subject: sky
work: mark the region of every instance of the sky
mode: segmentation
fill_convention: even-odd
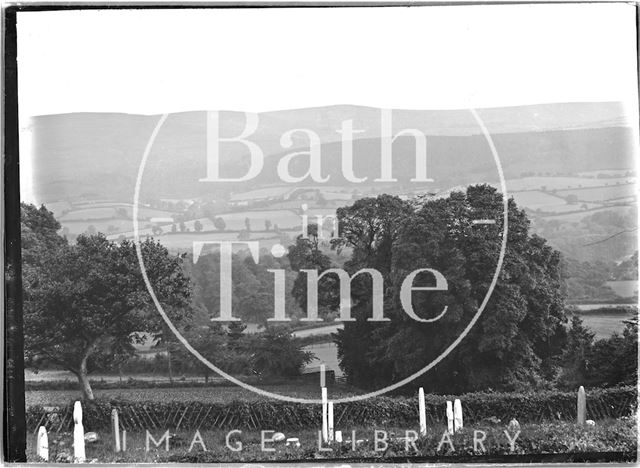
[[[632,4],[573,4],[363,8],[123,10],[94,10],[31,12],[18,12],[18,81],[21,136],[22,195],[27,201],[31,194],[29,117],[38,115],[78,112],[117,112],[149,114],[195,110],[238,110],[255,112],[337,104],[352,104],[386,108],[429,109],[476,108],[554,102],[625,101],[636,115],[637,99],[635,9]]]
[[[24,116],[85,111],[102,111],[153,114],[178,111],[212,109],[259,111],[337,104],[356,104],[380,107],[425,109],[485,107],[544,102],[634,100],[637,87],[635,55],[635,9],[629,4],[544,5],[291,9],[191,10],[129,10],[22,12],[18,15],[20,112]]]

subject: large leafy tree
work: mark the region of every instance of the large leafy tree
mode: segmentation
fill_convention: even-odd
[[[353,281],[352,300],[356,322],[346,323],[337,340],[341,364],[351,382],[367,388],[380,388],[415,373],[435,358],[457,338],[475,314],[489,288],[499,257],[502,227],[502,195],[489,185],[468,187],[466,193],[454,192],[449,197],[412,204],[386,195],[371,199],[360,200],[350,207],[338,210],[341,237],[335,244],[353,248],[351,259],[345,265],[351,273],[363,268],[376,268],[385,278],[385,316],[391,318],[389,322],[365,322],[371,315],[371,285],[365,274]],[[525,213],[509,200],[509,230],[506,254],[496,287],[480,319],[456,349],[432,370],[415,382],[433,392],[457,392],[493,388],[507,389],[530,388],[554,377],[566,335],[560,257],[542,238],[529,234],[529,222]],[[447,312],[438,320],[426,323],[413,320],[404,312],[400,298],[401,283],[409,273],[420,268],[435,269],[445,276],[448,286],[446,291],[413,291],[411,302],[416,314],[423,319],[434,319],[447,305]],[[425,272],[416,277],[414,286],[434,286],[433,275]],[[475,219],[493,219],[495,224],[473,224]]]
[[[560,386],[574,389],[579,385],[601,386],[626,385],[633,385],[637,384],[638,364],[637,358],[638,352],[638,322],[636,317],[630,320],[625,321],[625,327],[621,335],[616,332],[611,336],[605,339],[594,340],[595,334],[583,325],[581,318],[577,314],[572,317],[572,325],[568,332],[568,340],[563,359],[563,369],[559,379]]]
[[[59,225],[47,209],[23,206],[24,262],[26,267],[24,277],[25,353],[33,366],[44,361],[55,363],[77,375],[84,398],[93,399],[93,394],[88,378],[90,358],[131,351],[131,344],[143,341],[145,333],[158,333],[161,321],[145,285],[137,258],[134,244],[126,240],[119,244],[107,240],[102,234],[78,237],[75,245],[69,245],[63,238],[57,238],[55,233]],[[164,247],[152,240],[147,240],[140,245],[148,276],[157,297],[175,321],[179,321],[189,313],[190,284],[182,269],[180,257],[170,255]]]
[[[287,257],[292,269],[297,272],[291,292],[292,296],[302,311],[306,313],[307,307],[307,275],[300,270],[315,270],[320,274],[332,267],[331,259],[321,251],[321,242],[316,224],[310,224],[307,229],[307,236],[298,235],[294,244],[289,246]],[[335,292],[336,278],[328,275],[322,277],[318,283],[318,303],[319,315],[324,318],[330,310],[335,309],[339,300]]]

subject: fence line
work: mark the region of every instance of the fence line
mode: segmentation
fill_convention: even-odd
[[[170,403],[107,401],[83,402],[83,416],[85,428],[91,431],[111,429],[111,413],[114,408],[118,410],[120,428],[130,431],[177,428],[186,430],[233,429],[259,430],[266,427],[272,427],[281,430],[316,426],[322,419],[322,408],[318,405],[295,404],[277,401],[233,402],[227,404],[194,402],[174,402]],[[465,423],[478,423],[499,419],[505,424],[514,417],[520,422],[576,421],[576,392],[539,392],[530,394],[484,393],[460,395]],[[336,427],[379,425],[404,425],[408,427],[418,426],[419,402],[414,398],[382,398],[339,404],[334,423]],[[637,408],[637,393],[635,387],[589,390],[586,405],[586,411],[588,419],[599,420],[630,415]],[[73,428],[73,404],[57,408],[33,406],[27,410],[27,426],[34,435],[41,424],[50,432],[70,432]],[[447,423],[444,407],[452,397],[431,395],[425,395],[425,420],[430,426]]]

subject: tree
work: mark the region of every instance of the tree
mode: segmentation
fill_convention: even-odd
[[[501,244],[502,196],[490,185],[468,186],[466,193],[454,192],[447,198],[426,201],[415,206],[389,195],[360,200],[350,207],[338,210],[341,236],[333,245],[351,247],[353,252],[345,267],[352,273],[362,268],[375,268],[383,274],[385,294],[384,311],[390,322],[366,322],[365,317],[371,317],[371,286],[366,274],[356,278],[352,287],[352,310],[357,322],[347,322],[337,339],[341,365],[351,382],[369,388],[379,388],[413,374],[437,357],[459,336],[475,314],[489,288],[496,266]],[[530,388],[543,385],[556,375],[566,333],[559,253],[547,245],[544,239],[529,233],[529,222],[524,211],[509,200],[509,234],[504,262],[497,284],[484,312],[466,337],[435,370],[414,382],[429,391],[454,393],[493,388],[507,390]],[[447,312],[437,321],[426,323],[415,321],[406,314],[400,296],[400,286],[409,273],[420,268],[434,268],[446,278],[449,287],[444,291],[414,291],[410,302],[420,318],[435,318],[447,305]],[[430,273],[422,273],[415,278],[414,286],[432,286],[434,279]],[[474,219],[495,219],[494,225],[473,225]]]
[[[565,199],[566,199],[567,204],[573,205],[578,203],[578,199],[577,195],[573,194],[568,194],[570,195],[567,195]]]
[[[45,361],[64,367],[77,376],[84,398],[93,400],[93,393],[88,378],[90,358],[101,350],[121,350],[134,343],[143,341],[142,332],[157,333],[160,327],[159,316],[147,292],[139,266],[134,244],[126,239],[119,244],[107,240],[103,235],[79,236],[75,245],[54,241],[44,228],[41,237],[56,247],[35,252],[36,259],[31,259],[29,281],[25,285],[25,338],[27,358],[36,366]],[[171,256],[163,246],[147,239],[141,246],[147,274],[158,299],[174,320],[179,321],[187,316],[190,299],[190,284],[182,270],[180,257]]]
[[[318,190],[317,193],[316,201],[318,205],[322,207],[327,205],[328,202],[327,201],[323,194]]]
[[[184,221],[180,221],[179,224],[179,228],[180,232],[185,232],[186,228]]]
[[[254,352],[253,357],[253,362],[254,370],[261,375],[274,376],[287,376],[291,377],[299,375],[303,366],[313,360],[313,356],[311,352],[303,350],[300,340],[292,337],[290,330],[286,327],[268,327],[264,333],[258,334],[251,338],[251,348]]]
[[[251,231],[251,227],[250,218],[246,217],[244,221],[245,227],[245,228],[247,231]]]
[[[588,382],[592,385],[604,386],[625,385],[637,385],[638,373],[638,324],[637,317],[625,322],[625,328],[622,334],[614,333],[609,339],[595,341],[590,358],[590,366],[587,376]]]
[[[595,334],[585,327],[582,320],[578,314],[574,312],[571,321],[571,326],[568,331],[567,336],[567,340],[562,357],[562,371],[560,375],[560,383],[563,387],[570,388],[575,388],[586,383],[586,379],[589,372],[590,360],[593,346],[593,342]]]
[[[172,224],[171,231],[172,233],[176,233],[177,232],[177,228],[175,224]]]
[[[200,232],[203,230],[203,226],[201,222],[198,220],[197,219],[194,223],[194,229],[196,232]]]
[[[269,231],[271,229],[272,223],[269,219],[265,219],[265,231]]]
[[[213,221],[215,228],[218,230],[224,231],[226,228],[226,224],[223,218],[219,217],[216,217]]]
[[[296,238],[296,243],[288,248],[288,259],[293,270],[299,272],[295,280],[291,293],[298,305],[303,311],[307,311],[307,274],[301,271],[306,269],[315,270],[321,273],[332,267],[331,261],[328,256],[321,251],[318,233],[318,228],[316,224],[309,224],[307,231],[307,238],[300,235]],[[336,282],[336,278],[328,275],[319,280],[318,291],[318,300],[319,310],[326,315],[327,310],[338,308],[337,299],[337,295],[334,286]]]

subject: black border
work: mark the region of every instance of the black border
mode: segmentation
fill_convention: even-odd
[[[17,76],[17,43],[16,10],[7,8],[3,16],[4,50],[3,87],[4,149],[3,159],[4,173],[4,250],[5,286],[4,309],[4,351],[3,429],[3,459],[10,462],[26,462],[26,433],[25,410],[22,299],[21,245],[20,224],[19,142]]]

